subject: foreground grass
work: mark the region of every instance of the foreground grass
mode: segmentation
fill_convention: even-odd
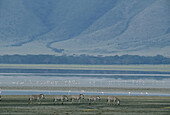
[[[21,115],[26,114],[30,115],[34,114],[45,115],[114,115],[114,114],[118,115],[122,115],[126,114],[130,115],[134,115],[138,114],[143,115],[166,115],[170,114],[170,97],[156,97],[128,96],[119,96],[120,101],[121,99],[121,104],[120,106],[108,105],[106,102],[106,96],[103,96],[101,101],[99,102],[93,103],[89,105],[87,100],[88,96],[87,95],[85,100],[82,100],[80,104],[73,104],[69,101],[70,102],[65,102],[62,106],[61,103],[55,104],[52,103],[53,97],[55,96],[48,95],[45,100],[42,100],[42,104],[41,104],[34,102],[34,104],[28,104],[28,97],[30,97],[26,95],[24,96],[20,96],[4,95],[2,101],[0,101],[0,113],[1,115],[6,114],[8,115],[13,114]]]

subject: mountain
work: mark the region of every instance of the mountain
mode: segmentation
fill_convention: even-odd
[[[169,16],[170,8],[170,0],[97,0],[28,0],[0,0],[0,54],[53,54],[57,55],[66,54],[70,55],[73,54],[107,55],[120,55],[127,54],[134,55],[159,55],[170,56],[170,14]]]

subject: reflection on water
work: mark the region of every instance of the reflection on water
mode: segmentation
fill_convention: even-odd
[[[0,73],[0,86],[49,86],[68,87],[123,87],[142,88],[170,88],[170,74],[68,74],[60,73],[62,74],[56,73],[47,73],[49,74],[41,73]]]

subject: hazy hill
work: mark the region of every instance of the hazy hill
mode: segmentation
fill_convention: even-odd
[[[170,56],[170,13],[170,0],[99,0],[0,0],[0,53],[3,54],[69,54],[85,54],[100,55],[128,54],[151,55],[155,55],[160,54],[166,56]]]

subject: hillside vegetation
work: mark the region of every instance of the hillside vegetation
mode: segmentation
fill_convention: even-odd
[[[113,56],[96,56],[82,55],[78,56],[74,55],[70,56],[62,55],[63,56],[45,55],[2,55],[4,56],[0,56],[0,63],[3,64],[89,64],[96,65],[94,64],[103,65],[113,65],[120,64],[124,65],[129,64],[170,64],[170,58],[164,57],[160,55],[154,56],[143,56],[133,55],[129,55],[117,56],[119,55]]]

